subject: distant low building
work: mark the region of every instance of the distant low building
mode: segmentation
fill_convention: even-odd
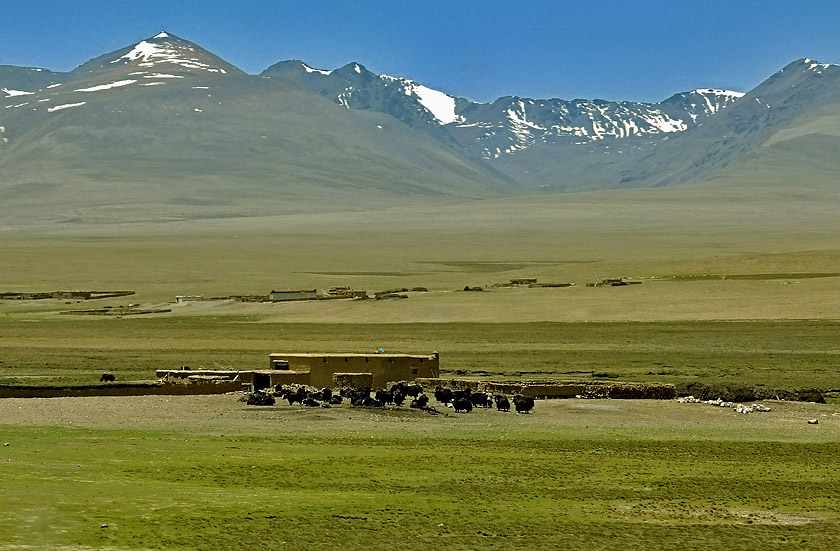
[[[334,286],[326,290],[325,295],[326,297],[335,298],[367,298],[368,296],[366,290],[353,289],[348,286]]]
[[[529,285],[533,285],[537,283],[537,278],[511,278],[509,284],[509,285],[514,286],[525,285],[525,286]]]
[[[176,303],[180,303],[198,301],[203,301],[205,297],[202,295],[177,295],[176,298]]]
[[[587,283],[587,287],[598,287],[609,286],[613,287],[618,286],[623,286],[641,284],[641,281],[626,280],[623,278],[604,278],[592,283]]]

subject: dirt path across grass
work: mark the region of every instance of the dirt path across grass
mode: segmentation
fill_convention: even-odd
[[[0,425],[69,426],[101,430],[153,430],[207,433],[288,434],[330,433],[401,434],[421,436],[473,434],[477,436],[510,432],[522,436],[550,433],[602,436],[613,433],[646,438],[707,438],[729,440],[835,441],[840,439],[840,407],[833,405],[769,401],[763,403],[773,410],[766,413],[738,414],[731,409],[702,404],[682,404],[669,400],[540,400],[531,414],[502,413],[491,409],[477,409],[469,414],[455,414],[452,409],[433,403],[440,413],[436,415],[406,408],[355,408],[345,404],[328,408],[308,408],[281,403],[268,407],[248,406],[239,400],[241,393],[209,396],[166,396],[12,399],[0,399]],[[813,419],[820,421],[815,425],[807,423]]]

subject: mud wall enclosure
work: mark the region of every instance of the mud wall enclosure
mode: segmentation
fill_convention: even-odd
[[[218,394],[241,391],[243,386],[240,382],[224,381],[209,381],[207,382],[192,382],[188,384],[158,383],[134,383],[103,385],[69,386],[28,386],[18,385],[0,386],[0,398],[47,398],[70,397],[115,396],[174,395],[195,395]]]
[[[554,381],[548,380],[520,381],[485,381],[466,379],[430,378],[420,378],[416,381],[423,386],[429,388],[440,386],[456,389],[469,388],[474,391],[488,392],[492,394],[520,395],[536,398],[574,398],[578,396],[588,398],[640,399],[672,399],[676,397],[675,385],[653,382],[599,381],[563,380]]]

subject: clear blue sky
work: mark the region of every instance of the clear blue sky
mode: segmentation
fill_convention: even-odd
[[[331,69],[356,60],[375,72],[407,77],[451,94],[486,102],[506,94],[540,98],[592,98],[658,101],[677,92],[707,86],[746,91],[794,59],[807,56],[825,63],[840,63],[840,0],[667,1],[661,0],[584,1],[492,0],[361,1],[147,0],[128,2],[117,0],[0,0],[0,64],[44,67],[67,72],[91,58],[135,43],[163,29],[199,44],[249,73],[258,73],[276,61],[296,58],[319,68]]]

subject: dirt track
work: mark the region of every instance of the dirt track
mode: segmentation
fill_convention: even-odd
[[[168,396],[0,399],[0,425],[68,426],[107,430],[111,429],[181,431],[206,433],[225,432],[292,434],[332,432],[396,433],[421,435],[444,434],[448,431],[479,433],[490,431],[539,432],[559,432],[581,434],[618,431],[644,438],[686,438],[706,435],[710,438],[815,441],[840,440],[840,406],[786,402],[761,402],[773,409],[767,413],[737,414],[731,409],[702,404],[680,404],[670,400],[538,400],[532,414],[503,413],[493,410],[476,409],[471,414],[456,414],[450,409],[433,402],[440,414],[434,415],[406,408],[372,409],[340,405],[328,409],[288,406],[283,402],[271,407],[252,407],[239,401],[240,393],[209,396]],[[808,425],[810,419],[819,419],[819,425]]]

